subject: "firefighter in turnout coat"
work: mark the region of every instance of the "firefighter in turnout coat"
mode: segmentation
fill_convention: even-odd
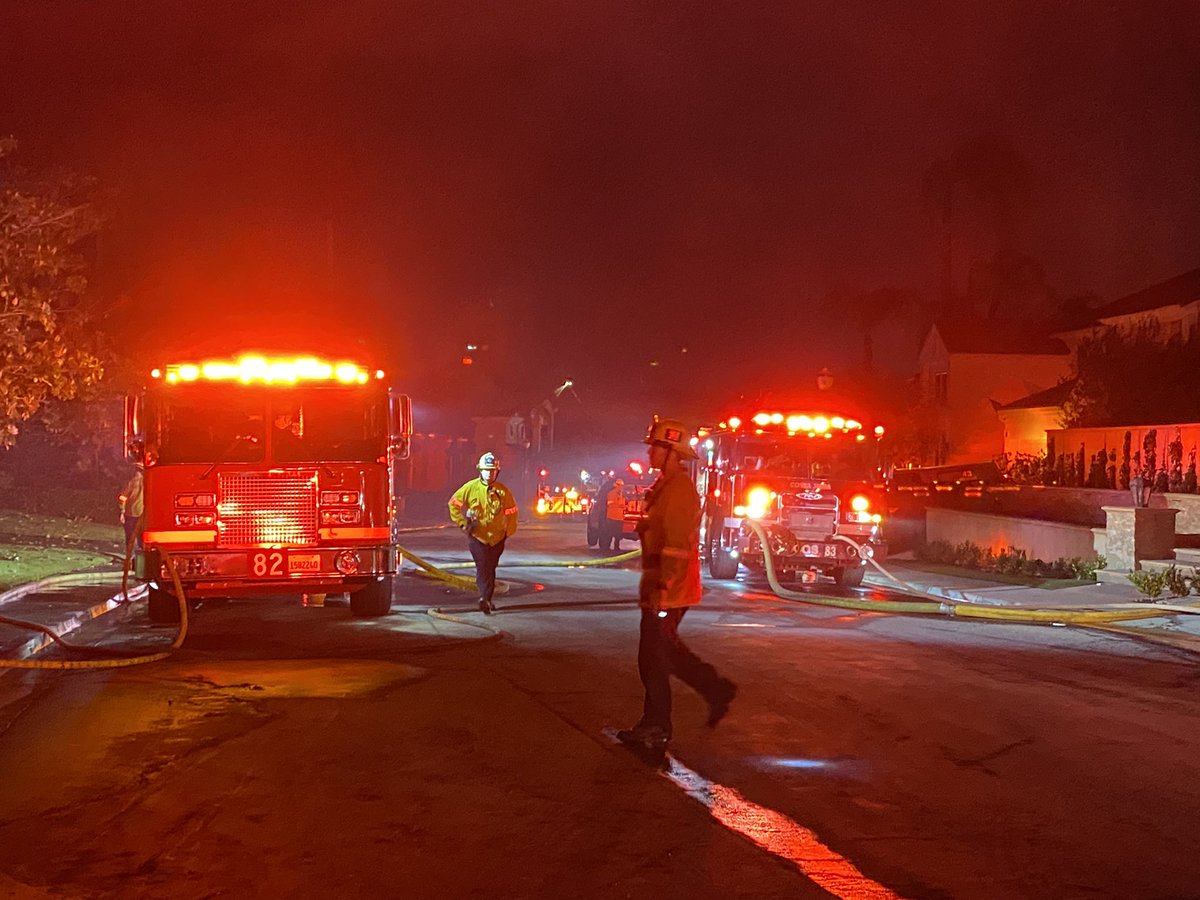
[[[712,728],[726,715],[737,687],[692,652],[678,636],[678,627],[687,610],[701,601],[699,546],[700,509],[698,495],[683,461],[696,458],[680,421],[654,417],[645,436],[651,468],[661,472],[645,496],[645,518],[638,526],[642,547],[642,571],[639,588],[641,615],[638,666],[645,693],[643,715],[637,724],[616,734],[623,742],[655,747],[663,747],[672,735],[670,675],[674,675],[705,698],[710,708],[707,723]]]
[[[507,538],[516,532],[518,508],[512,493],[498,478],[500,466],[494,453],[488,452],[481,456],[477,465],[479,477],[463,484],[448,501],[451,521],[466,533],[470,552],[476,568],[476,582],[479,593],[479,609],[487,615],[495,610],[493,599],[496,577],[496,569]]]

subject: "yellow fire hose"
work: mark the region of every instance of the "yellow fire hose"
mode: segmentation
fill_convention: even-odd
[[[763,551],[764,565],[772,592],[783,598],[817,605],[869,611],[939,615],[1024,623],[1099,624],[1161,617],[1167,612],[1200,613],[1200,607],[1189,604],[1156,605],[1149,607],[1139,604],[1107,604],[1088,610],[994,607],[960,601],[900,601],[859,599],[789,591],[779,583],[765,530],[757,521],[744,519],[758,536]],[[910,594],[917,590],[899,579],[868,555],[864,557],[889,579],[898,583]],[[837,538],[855,547],[862,556],[860,546],[845,536]]]
[[[180,624],[176,636],[166,650],[153,653],[124,656],[116,659],[90,660],[10,660],[0,659],[0,668],[41,669],[59,669],[68,670],[114,668],[143,664],[164,659],[182,646],[188,632],[188,604],[174,562],[169,553],[160,549],[163,562],[173,582],[180,609]],[[130,652],[115,648],[85,647],[66,643],[51,628],[35,623],[0,617],[0,622],[40,632],[46,635],[63,648],[73,652],[116,654]],[[122,576],[122,593],[128,599],[127,585],[128,562]]]
[[[397,551],[402,554],[405,560],[413,563],[417,568],[430,577],[444,582],[450,586],[471,594],[477,590],[476,582],[471,578],[453,574],[447,570],[473,568],[474,562],[457,562],[436,566],[404,547],[397,546]],[[499,567],[549,567],[570,568],[609,565],[626,561],[638,557],[642,551],[638,549],[612,557],[570,561],[542,561],[515,563],[500,563]],[[508,591],[510,585],[503,581],[497,581],[496,593],[503,594]]]

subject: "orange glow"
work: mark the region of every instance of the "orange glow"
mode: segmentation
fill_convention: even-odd
[[[317,381],[337,381],[344,384],[365,384],[369,377],[368,371],[351,362],[331,363],[312,357],[270,359],[256,355],[246,355],[232,361],[211,360],[196,364],[187,363],[167,365],[166,377],[167,383],[190,382],[202,379],[208,381],[239,381],[243,383],[289,384]],[[375,370],[375,378],[382,379],[384,375],[382,370]],[[159,377],[160,370],[155,369],[151,376]]]
[[[729,427],[734,430],[738,429],[742,425],[741,419],[735,416],[736,417],[731,417],[728,421]]]
[[[860,494],[853,497],[850,503],[852,509],[857,512],[862,512],[868,510],[870,505],[869,499],[865,496]]]

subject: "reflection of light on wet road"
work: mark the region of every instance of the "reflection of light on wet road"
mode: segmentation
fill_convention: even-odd
[[[815,759],[776,757],[754,757],[749,762],[761,768],[812,769],[823,769],[837,765],[828,761]]]
[[[672,756],[668,756],[663,776],[682,788],[689,796],[703,804],[714,818],[724,826],[745,836],[764,849],[794,864],[803,875],[834,896],[848,900],[890,900],[900,895],[864,876],[849,860],[822,844],[815,833],[777,812],[750,802],[733,789],[711,782],[685,766]],[[820,760],[795,760],[801,762],[822,765]]]

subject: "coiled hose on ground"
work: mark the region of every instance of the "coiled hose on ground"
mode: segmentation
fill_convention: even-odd
[[[959,617],[1023,623],[1100,624],[1160,617],[1169,612],[1200,613],[1200,606],[1188,604],[1156,605],[1148,607],[1143,604],[1105,604],[1086,610],[1043,608],[996,607],[962,601],[901,601],[840,597],[786,590],[778,580],[766,533],[761,524],[751,519],[744,520],[757,535],[763,552],[764,566],[772,591],[782,598],[823,606],[870,611]],[[837,539],[851,545],[859,555],[907,593],[920,593],[917,589],[895,576],[850,538],[838,535]]]
[[[0,616],[1,623],[39,632],[47,636],[56,644],[69,652],[104,656],[117,658],[77,660],[14,660],[0,659],[0,668],[41,669],[61,669],[65,670],[114,668],[138,665],[165,659],[182,646],[188,632],[188,603],[173,560],[168,552],[160,549],[163,564],[172,579],[180,609],[180,624],[174,639],[166,650],[148,654],[140,650],[132,651],[115,648],[85,647],[67,643],[49,627],[36,623]],[[122,595],[128,602],[128,579],[130,547],[127,546],[125,565],[122,574]]]

